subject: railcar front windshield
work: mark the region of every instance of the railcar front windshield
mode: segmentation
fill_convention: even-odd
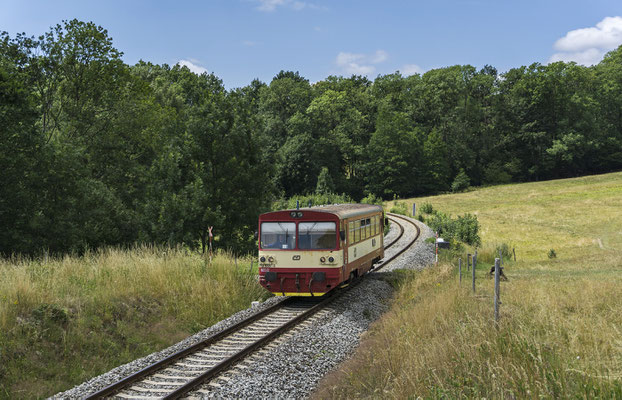
[[[296,241],[296,224],[292,222],[262,222],[261,227],[261,247],[264,249],[294,249]]]
[[[299,244],[298,242],[299,249],[334,249],[337,245],[337,235],[335,222],[300,222],[298,227],[299,231]]]

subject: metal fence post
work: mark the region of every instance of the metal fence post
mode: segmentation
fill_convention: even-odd
[[[416,203],[413,203],[412,212],[412,217],[415,218],[416,216]]]
[[[476,292],[475,285],[475,281],[476,277],[475,273],[476,269],[476,263],[477,257],[475,256],[473,256],[472,261],[472,289],[474,294]]]
[[[494,302],[494,314],[495,322],[498,322],[499,318],[499,314],[500,292],[500,262],[499,258],[495,258],[495,286],[494,291],[495,289]]]
[[[459,258],[459,283],[461,284],[462,279],[461,266],[461,258]]]

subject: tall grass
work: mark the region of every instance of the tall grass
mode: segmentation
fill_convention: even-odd
[[[0,260],[0,398],[28,398],[46,396],[70,387],[115,366],[162,348],[212,324],[249,305],[250,301],[268,297],[267,293],[257,284],[255,274],[249,271],[250,259],[238,260],[238,269],[228,254],[218,254],[210,264],[206,258],[181,250],[142,247],[129,251],[109,249],[88,253],[81,257],[67,256],[49,261],[22,259]]]
[[[570,284],[553,282],[535,286],[526,281],[503,284],[501,324],[494,325],[492,308],[492,282],[479,273],[479,296],[470,295],[470,285],[458,286],[454,266],[440,263],[438,268],[411,274],[398,291],[393,310],[374,326],[361,345],[361,351],[339,372],[324,382],[316,398],[413,398],[419,396],[426,398],[575,398],[622,398],[622,373],[620,329],[622,325],[622,311],[613,299],[620,298],[622,292],[620,282],[603,282],[586,285],[579,281]]]
[[[471,292],[470,279],[463,279],[462,287],[458,284],[455,254],[444,253],[438,267],[403,275],[391,311],[373,326],[355,357],[338,372],[324,381],[316,397],[455,398],[622,398],[622,286],[622,172],[599,176],[487,188],[467,193],[409,200],[405,202],[430,203],[436,209],[456,215],[467,212],[477,215],[481,228],[483,245],[479,248],[476,293]],[[501,283],[501,316],[498,326],[493,319],[493,281],[487,274],[501,248],[509,281]],[[510,252],[515,246],[517,261],[511,261]],[[555,248],[556,258],[548,258],[550,248]]]

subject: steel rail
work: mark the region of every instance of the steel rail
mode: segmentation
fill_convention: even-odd
[[[188,355],[196,352],[233,333],[239,330],[261,318],[293,302],[295,298],[288,298],[231,326],[220,332],[216,333],[205,339],[193,345],[179,351],[155,363],[148,366],[143,369],[120,380],[86,397],[85,399],[99,399],[109,396],[126,387],[141,380],[143,378],[167,366]]]

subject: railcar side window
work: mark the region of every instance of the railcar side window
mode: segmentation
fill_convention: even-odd
[[[261,225],[261,249],[295,249],[295,244],[296,224],[287,222],[263,222]]]
[[[355,243],[360,241],[361,238],[360,233],[360,220],[356,220],[358,221],[355,221],[355,239],[354,241]]]
[[[336,248],[337,238],[336,224],[333,222],[300,222],[298,227],[299,231],[299,241],[298,243],[299,249],[332,249]]]
[[[364,219],[362,219],[361,222],[361,239],[363,240],[367,238],[366,220]]]
[[[367,234],[366,232],[366,237],[371,237],[372,233],[371,232],[371,221],[368,217],[368,219],[366,219],[366,228]]]
[[[355,233],[354,222],[349,222],[349,242],[350,244],[355,243]]]

